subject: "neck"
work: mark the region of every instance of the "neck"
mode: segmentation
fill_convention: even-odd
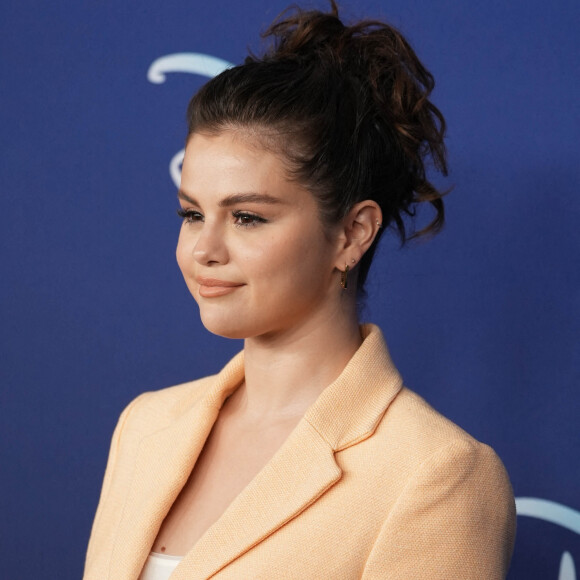
[[[323,390],[337,378],[362,342],[360,334],[354,301],[346,302],[333,311],[319,314],[301,327],[285,333],[245,339],[244,347],[245,383],[232,397],[232,403],[236,411],[255,422],[283,420],[301,417]]]

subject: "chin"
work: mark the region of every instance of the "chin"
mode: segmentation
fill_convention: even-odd
[[[244,339],[252,334],[250,329],[239,320],[234,320],[230,317],[213,316],[201,313],[201,322],[208,331],[218,336],[231,339]]]
[[[200,311],[201,321],[205,328],[211,333],[225,338],[234,339],[245,339],[262,336],[262,337],[275,336],[282,330],[279,323],[278,316],[275,321],[267,318],[258,319],[251,317],[242,317],[229,315],[225,316],[223,312],[219,313],[215,312],[207,312]]]

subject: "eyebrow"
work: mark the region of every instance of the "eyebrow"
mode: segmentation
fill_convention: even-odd
[[[281,199],[265,194],[250,192],[247,193],[243,193],[233,194],[222,199],[219,203],[219,207],[230,207],[242,203],[254,203],[275,205],[285,203]],[[192,197],[180,189],[178,192],[178,198],[182,199],[198,207],[201,207],[199,203]]]

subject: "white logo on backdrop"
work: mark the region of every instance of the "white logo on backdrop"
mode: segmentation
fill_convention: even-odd
[[[165,82],[167,73],[183,73],[196,74],[210,78],[212,78],[220,73],[227,68],[234,66],[232,63],[210,55],[199,53],[177,53],[163,56],[155,60],[150,66],[148,70],[147,77],[150,82],[156,84],[161,84]],[[184,150],[182,149],[174,155],[169,164],[169,173],[176,187],[180,187],[181,175],[181,170],[184,154]]]
[[[516,498],[516,507],[518,516],[525,516],[540,519],[560,526],[580,535],[580,512],[574,510],[566,506],[552,501],[535,498],[520,497],[522,498]],[[560,567],[558,580],[577,580],[574,561],[571,554],[566,551],[561,556]]]

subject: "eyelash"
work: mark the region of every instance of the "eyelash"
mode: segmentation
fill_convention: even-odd
[[[255,227],[261,223],[267,223],[268,220],[259,216],[255,214],[250,213],[241,211],[232,212],[232,216],[237,219],[236,227]],[[245,223],[241,221],[245,219],[250,221]]]
[[[185,222],[190,224],[195,222],[200,221],[203,216],[199,212],[192,210],[186,210],[179,208],[177,211],[178,216]]]
[[[266,219],[254,214],[242,211],[233,211],[232,216],[238,221],[234,225],[237,227],[245,227],[243,228],[255,227],[261,223],[268,223]],[[178,216],[183,219],[184,222],[191,224],[203,221],[203,215],[199,212],[191,209],[185,210],[180,208],[177,211]],[[249,222],[241,222],[245,219],[249,220]]]

